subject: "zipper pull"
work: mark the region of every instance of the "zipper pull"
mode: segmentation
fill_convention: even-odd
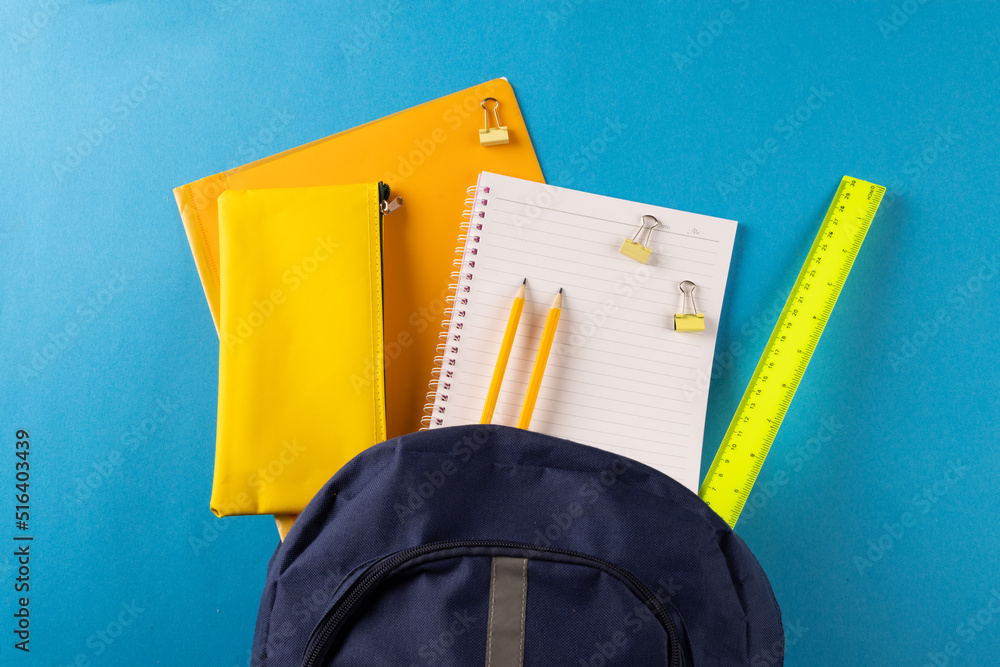
[[[404,205],[404,200],[398,196],[391,200],[383,200],[380,206],[382,214],[387,214],[391,213]]]
[[[403,206],[404,200],[398,196],[390,201],[390,187],[385,182],[379,182],[378,187],[380,202],[380,213],[384,215],[390,213]]]

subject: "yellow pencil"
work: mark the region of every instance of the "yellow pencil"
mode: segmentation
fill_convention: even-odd
[[[482,414],[480,423],[485,424],[491,423],[506,367],[508,362],[520,317],[522,313],[525,300],[526,282],[525,278],[517,293],[513,303],[493,374]]]
[[[542,334],[541,339],[529,380],[527,389],[518,420],[516,426],[522,429],[527,429],[530,423],[535,404],[542,380],[550,351],[555,335],[558,322],[561,312],[562,295],[563,291],[561,287],[550,308]]]

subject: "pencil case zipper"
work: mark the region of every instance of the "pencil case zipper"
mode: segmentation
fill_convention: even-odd
[[[379,252],[380,263],[379,270],[383,278],[379,281],[381,286],[381,302],[383,305],[382,317],[384,329],[385,315],[385,311],[384,248],[384,217],[392,213],[404,205],[404,200],[400,197],[391,198],[391,189],[389,185],[379,180],[377,185],[379,200],[378,206],[379,214],[379,235],[380,253]],[[383,369],[382,377],[383,379],[383,392],[386,392],[385,374]]]

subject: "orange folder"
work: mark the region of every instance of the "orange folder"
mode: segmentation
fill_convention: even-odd
[[[488,171],[540,182],[544,179],[511,85],[505,79],[496,79],[358,127],[176,188],[174,193],[217,330],[219,323],[219,234],[217,198],[227,190],[314,186],[383,181],[391,187],[393,196],[402,196],[406,204],[385,218],[383,246],[384,291],[384,354],[387,432],[389,438],[419,429],[433,360],[446,304],[457,239],[467,187],[476,183],[479,172]],[[489,97],[499,100],[498,116],[510,135],[508,144],[481,146],[478,131],[484,128],[483,99]],[[352,380],[361,392],[378,375],[368,372]]]

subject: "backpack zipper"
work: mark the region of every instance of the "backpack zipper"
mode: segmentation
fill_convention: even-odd
[[[640,592],[646,605],[662,624],[668,635],[670,658],[668,667],[681,667],[681,646],[676,625],[664,606],[651,590],[631,573],[609,562],[582,553],[512,542],[481,540],[464,540],[429,544],[401,551],[373,564],[368,571],[351,585],[349,593],[328,610],[314,631],[307,645],[303,661],[303,667],[315,667],[327,642],[334,634],[338,627],[366,594],[394,571],[408,561],[420,556],[440,551],[470,547],[518,549],[569,556],[596,563],[624,579]]]

